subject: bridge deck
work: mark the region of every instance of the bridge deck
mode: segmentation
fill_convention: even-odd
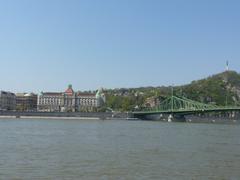
[[[133,112],[134,115],[139,115],[156,114],[193,114],[207,112],[218,112],[235,111],[240,111],[240,107],[218,107],[220,108],[200,109],[184,109],[168,110],[160,110],[152,111],[154,110],[149,111],[145,111]]]

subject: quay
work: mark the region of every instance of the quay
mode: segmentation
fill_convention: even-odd
[[[27,112],[9,111],[0,111],[0,118],[38,118],[61,119],[103,119],[118,118],[127,119],[132,117],[132,114],[128,113],[124,113],[118,112],[120,113],[108,112]]]

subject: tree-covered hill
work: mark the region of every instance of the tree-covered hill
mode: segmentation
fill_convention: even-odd
[[[211,76],[207,78],[191,82],[191,83],[186,85],[173,87],[175,95],[179,96],[183,96],[193,100],[199,101],[205,103],[210,103],[222,106],[229,105],[240,105],[240,74],[234,71],[225,71],[225,72]],[[131,111],[131,110],[144,108],[147,104],[148,101],[154,101],[156,106],[159,103],[167,97],[171,95],[171,91],[172,87],[166,87],[163,86],[159,87],[148,87],[132,88],[112,89],[106,90],[106,94],[107,100],[106,107],[109,107],[115,110],[126,111]]]
[[[194,81],[191,84],[183,86],[178,88],[179,90],[179,88],[183,90],[183,95],[191,99],[206,103],[214,103],[218,105],[234,105],[239,103],[240,97],[240,74],[234,71],[227,71],[219,74],[215,75],[214,75],[205,79]]]

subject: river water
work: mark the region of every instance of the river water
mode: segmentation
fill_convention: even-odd
[[[147,121],[101,120],[67,120],[7,119],[0,119],[0,179],[7,180],[26,180],[39,179],[50,180],[54,179],[61,180],[83,179],[90,180],[114,180],[177,179],[222,179],[230,179],[234,180],[240,179],[240,124],[209,124],[175,123],[151,122]]]

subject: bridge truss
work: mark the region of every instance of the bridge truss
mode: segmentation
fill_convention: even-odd
[[[147,108],[140,112],[135,112],[135,114],[146,114],[165,113],[179,113],[186,114],[190,113],[190,114],[194,113],[205,112],[212,112],[217,111],[215,112],[222,111],[229,111],[240,110],[240,107],[225,107],[219,106],[212,104],[206,104],[199,102],[183,97],[180,97],[182,98],[173,95],[173,96],[170,97],[161,102],[159,106],[152,108]]]
[[[213,109],[218,108],[218,106],[211,104],[206,104],[202,103],[192,100],[189,99],[184,97],[181,98],[176,96],[171,96],[165,100],[157,107],[151,110],[164,111],[177,111],[186,110],[190,111],[195,110],[202,110]]]

